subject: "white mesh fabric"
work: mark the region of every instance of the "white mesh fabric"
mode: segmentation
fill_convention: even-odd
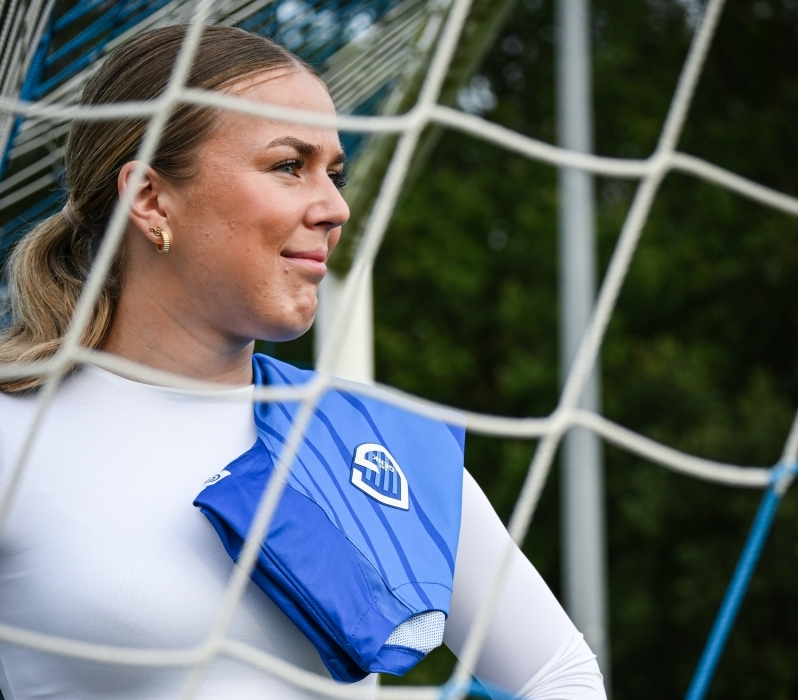
[[[525,157],[559,167],[574,168],[599,175],[638,179],[640,183],[610,260],[591,317],[554,413],[542,418],[499,417],[453,409],[467,417],[469,431],[514,439],[540,438],[508,527],[513,540],[523,542],[564,432],[573,425],[586,428],[627,451],[676,471],[716,483],[765,488],[777,481],[781,493],[789,486],[798,454],[798,414],[787,438],[779,467],[756,468],[721,463],[676,451],[578,406],[584,385],[592,370],[656,194],[667,173],[676,169],[772,208],[798,217],[798,198],[771,189],[676,149],[725,0],[706,1],[654,154],[643,160],[609,158],[559,149],[473,115],[440,105],[438,99],[472,0],[445,0],[428,4],[441,28],[416,104],[401,116],[356,117],[345,115],[330,121],[318,114],[294,115],[298,121],[363,133],[395,133],[398,141],[357,251],[333,327],[341,330],[325,338],[317,368],[325,371],[314,380],[292,390],[265,386],[254,390],[255,401],[301,401],[301,407],[261,502],[211,631],[203,643],[184,649],[131,648],[92,644],[0,624],[0,641],[83,660],[134,666],[191,668],[181,698],[191,700],[199,693],[207,668],[221,652],[316,694],[347,698],[339,683],[277,661],[267,652],[229,638],[228,631],[248,582],[314,408],[326,390],[353,388],[330,371],[343,348],[358,293],[371,271],[423,130],[430,125],[455,129]],[[241,97],[187,89],[186,80],[203,28],[213,15],[234,23],[223,11],[231,0],[179,0],[181,22],[194,13],[179,57],[163,95],[145,113],[141,105],[119,104],[76,108],[67,88],[36,103],[14,99],[10,74],[22,75],[16,52],[23,42],[31,59],[48,22],[53,0],[33,0],[22,25],[35,28],[36,37],[20,42],[20,29],[0,30],[0,62],[13,61],[0,88],[0,146],[4,144],[16,117],[39,115],[42,130],[64,129],[57,122],[102,109],[107,118],[151,116],[132,175],[136,182],[153,156],[172,111],[178,104],[194,104],[226,109],[242,109]],[[9,469],[0,500],[0,532],[24,478],[58,384],[75,363],[88,362],[138,381],[183,389],[208,390],[208,383],[175,375],[167,379],[162,371],[112,355],[86,351],[81,342],[127,226],[130,197],[124,197],[113,213],[66,335],[57,352],[48,360],[2,364],[4,378],[47,376],[46,384],[38,394],[38,412],[26,430],[22,449]],[[453,681],[455,688],[466,681],[479,656],[511,558],[507,555],[492,577],[491,586],[471,627]],[[443,630],[443,614],[432,612],[413,617],[393,631],[388,643],[426,650],[437,647]],[[425,399],[411,404],[394,395],[395,400],[420,414],[451,419]],[[245,112],[268,118],[286,115],[272,105],[248,102]],[[430,691],[391,689],[392,698],[413,698]],[[19,0],[0,1],[3,8],[25,8]],[[44,136],[31,128],[26,148]],[[435,32],[425,32],[423,41],[433,41]],[[361,386],[359,392],[379,391],[376,387]],[[349,74],[339,80],[358,85]],[[373,74],[373,63],[360,71]],[[168,15],[157,22],[171,23]]]
[[[386,642],[384,646],[400,646],[420,651],[426,654],[442,644],[444,631],[445,619],[444,613],[440,611],[430,611],[415,615],[410,618],[395,628]]]

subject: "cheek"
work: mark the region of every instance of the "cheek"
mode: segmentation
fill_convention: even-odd
[[[288,188],[282,187],[268,175],[253,169],[246,172],[221,171],[206,185],[200,208],[200,223],[206,226],[210,223],[226,232],[234,231],[237,237],[245,239],[249,242],[268,243],[283,243],[280,238],[289,235],[302,221],[304,201]]]
[[[270,278],[277,275],[286,267],[279,254],[301,221],[301,211],[296,207],[292,207],[291,197],[266,197],[261,191],[260,196],[250,192],[240,193],[227,198],[214,197],[204,208],[208,215],[200,217],[189,233],[195,240],[197,246],[196,257],[203,260],[206,268],[216,268],[237,282],[258,283],[264,274]]]
[[[302,225],[305,203],[291,189],[272,185],[258,173],[229,179],[205,191],[194,211],[188,212],[181,236],[185,241],[183,273],[190,278],[197,296],[209,300],[212,316],[236,333],[275,340],[286,340],[298,336],[311,325],[317,306],[316,286],[297,273],[294,267],[280,255],[286,244]],[[340,228],[333,234],[336,242],[340,236]]]

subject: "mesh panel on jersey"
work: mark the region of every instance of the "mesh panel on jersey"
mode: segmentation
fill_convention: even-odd
[[[427,611],[413,616],[394,629],[385,644],[387,646],[400,646],[420,651],[426,654],[442,644],[443,638],[445,619],[444,613],[440,611]]]

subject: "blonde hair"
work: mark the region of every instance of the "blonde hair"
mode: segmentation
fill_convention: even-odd
[[[118,197],[117,178],[122,165],[134,159],[147,125],[147,119],[125,119],[73,122],[65,148],[65,163],[70,192],[67,215],[62,211],[45,220],[21,239],[11,255],[6,268],[10,325],[0,333],[0,363],[42,360],[50,357],[59,349]],[[144,33],[110,55],[84,89],[82,105],[156,99],[166,86],[187,27],[171,26]],[[270,70],[293,67],[316,74],[311,67],[292,53],[269,39],[230,27],[206,27],[196,52],[187,86],[206,89],[219,89],[245,77]],[[197,151],[213,132],[217,113],[207,108],[184,105],[174,111],[163,133],[151,166],[171,182],[186,182],[198,173]],[[89,349],[100,348],[107,336],[123,284],[124,250],[121,246],[80,342]],[[44,377],[0,380],[0,392],[21,392],[40,386]]]

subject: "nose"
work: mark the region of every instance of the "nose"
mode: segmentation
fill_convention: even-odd
[[[349,219],[350,210],[339,189],[325,173],[324,179],[319,188],[318,199],[308,212],[311,219],[308,223],[311,228],[319,228],[329,231],[340,227]]]

